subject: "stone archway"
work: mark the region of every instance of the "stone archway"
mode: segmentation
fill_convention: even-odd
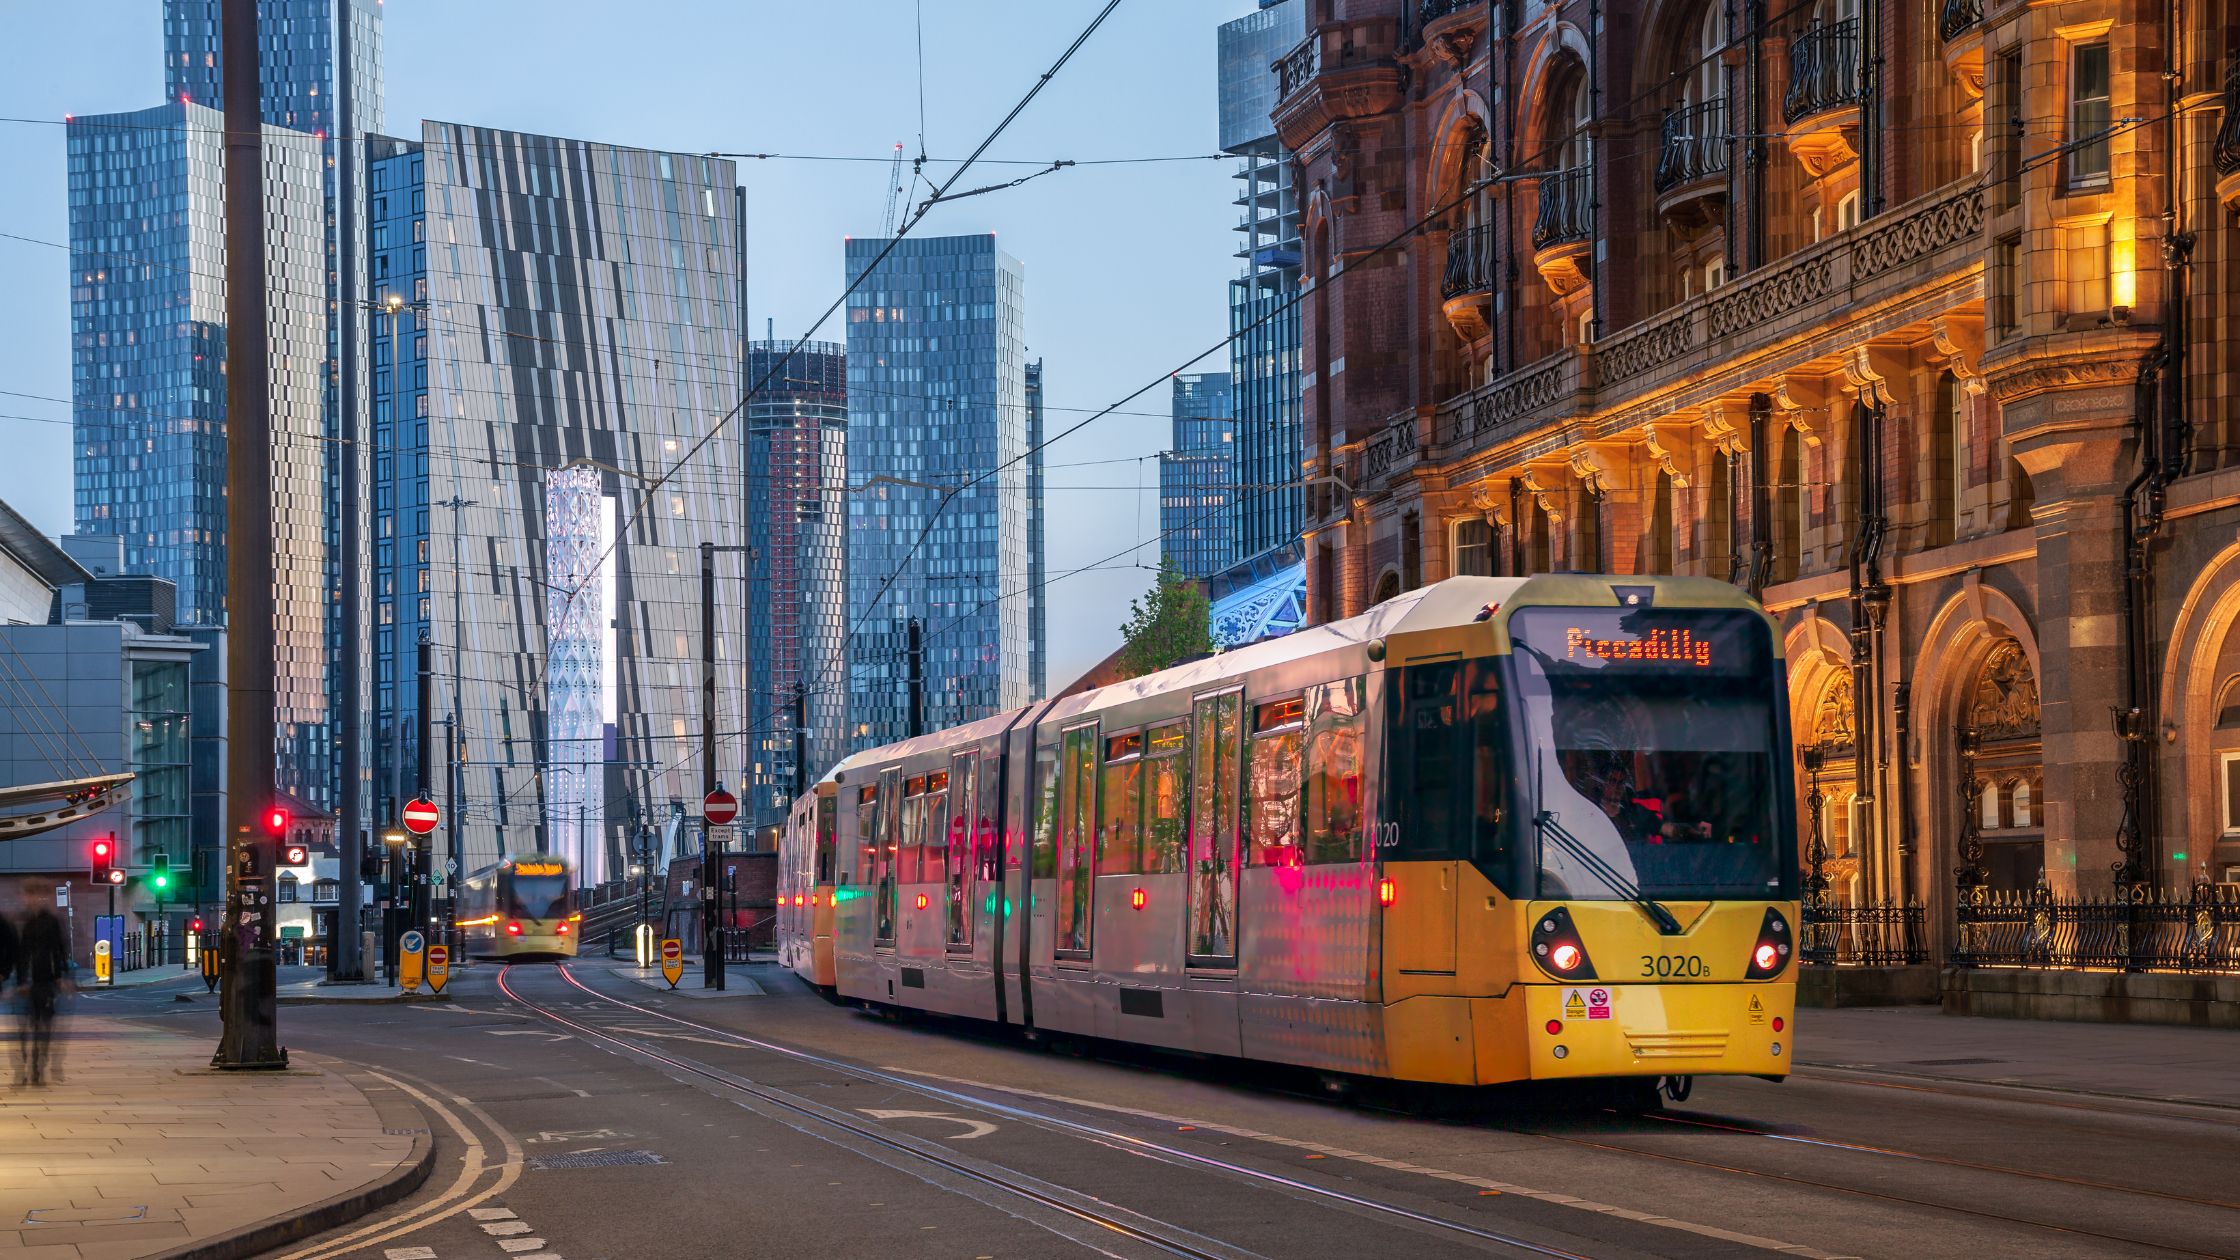
[[[2173,885],[2182,886],[2200,879],[2218,879],[2240,870],[2240,839],[2226,835],[2229,761],[2240,748],[2240,712],[2228,719],[2240,673],[2240,559],[2240,542],[2214,555],[2186,595],[2175,619],[2162,664],[2159,703],[2163,738],[2161,810],[2164,835],[2170,836],[2174,852],[2187,855]]]

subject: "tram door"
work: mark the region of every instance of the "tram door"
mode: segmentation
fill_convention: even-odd
[[[1240,757],[1242,698],[1241,689],[1196,698],[1193,705],[1188,850],[1189,912],[1187,926],[1187,961],[1192,967],[1233,968],[1237,963]]]

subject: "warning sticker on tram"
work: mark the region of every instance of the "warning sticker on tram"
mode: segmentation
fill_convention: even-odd
[[[1587,1006],[1581,990],[1572,989],[1567,991],[1564,1006],[1565,1018],[1573,1020],[1586,1018]]]
[[[1610,994],[1607,989],[1597,988],[1587,992],[1587,1018],[1591,1020],[1602,1020],[1609,1019],[1611,1015]]]
[[[1765,1010],[1761,999],[1757,994],[1752,994],[1749,999],[1747,1008],[1748,1022],[1753,1025],[1763,1024],[1765,1020]]]

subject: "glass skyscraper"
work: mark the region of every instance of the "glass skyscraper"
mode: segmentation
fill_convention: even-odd
[[[1045,440],[1043,362],[1038,359],[1026,364],[1025,401],[1027,415],[1028,471],[1028,590],[1030,657],[1029,683],[1030,699],[1040,699],[1048,695],[1047,666],[1047,526],[1048,520],[1043,445]]]
[[[810,342],[795,353],[793,342],[759,341],[748,346],[746,384],[761,385],[746,407],[747,528],[751,550],[747,603],[747,706],[751,767],[744,812],[755,827],[781,823],[798,784],[813,783],[845,755],[848,687],[846,555],[848,516],[848,412],[846,347],[835,343]]]
[[[178,100],[132,113],[74,116],[67,128],[71,272],[75,530],[123,538],[125,570],[171,580],[181,623],[217,624],[226,620],[224,158],[222,114],[206,105]],[[331,809],[333,762],[328,630],[330,546],[326,523],[328,445],[322,439],[326,351],[322,162],[316,137],[267,125],[264,159],[275,589],[238,613],[275,617],[278,787],[313,804]]]
[[[718,555],[716,777],[736,788],[748,763],[738,646],[744,642],[740,435],[717,427],[740,401],[741,337],[734,164],[728,161],[429,121],[417,141],[377,140],[369,190],[374,289],[396,302],[373,328],[375,676],[382,740],[377,793],[447,792],[441,756],[430,784],[417,783],[416,643],[432,642],[434,743],[442,749],[456,699],[463,876],[511,854],[550,849],[574,857],[587,884],[619,873],[626,827],[701,797],[701,543],[730,549]]]
[[[904,738],[909,729],[908,628],[914,618],[923,624],[923,726],[931,731],[1025,704],[1034,688],[1036,604],[1034,470],[1027,458],[1031,426],[1024,334],[1024,270],[989,234],[943,238],[851,239],[844,248],[848,281],[870,274],[848,299],[849,541],[851,745],[862,748]],[[891,243],[894,250],[872,271],[872,264]]]
[[[1235,427],[1235,481],[1242,488],[1236,496],[1233,544],[1240,563],[1293,542],[1302,526],[1304,496],[1301,478],[1300,327],[1296,300],[1300,290],[1300,219],[1289,175],[1290,155],[1279,145],[1270,116],[1279,94],[1273,64],[1305,38],[1304,0],[1263,0],[1260,10],[1222,25],[1218,30],[1220,148],[1241,158],[1236,177],[1241,186],[1242,275],[1231,281],[1229,296]]]
[[[1176,376],[1173,382],[1171,449],[1160,454],[1161,556],[1187,578],[1204,579],[1228,567],[1234,559],[1232,535],[1233,435],[1231,376],[1227,372]]]

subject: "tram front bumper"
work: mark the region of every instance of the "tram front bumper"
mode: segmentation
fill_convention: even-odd
[[[1795,988],[1793,982],[1711,983],[1633,985],[1584,983],[1528,986],[1526,1040],[1530,1076],[1535,1079],[1716,1074],[1786,1076],[1793,1055]]]

